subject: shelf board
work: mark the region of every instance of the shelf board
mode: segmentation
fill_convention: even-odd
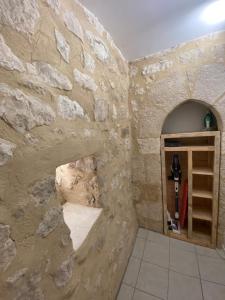
[[[197,197],[202,198],[212,199],[213,197],[213,193],[211,191],[205,190],[201,190],[193,189],[192,194],[193,197]]]
[[[167,139],[172,138],[170,139],[179,138],[190,138],[197,137],[199,138],[204,137],[208,137],[220,135],[218,134],[221,132],[217,131],[202,131],[200,132],[194,132],[182,133],[162,134],[161,137],[165,139]]]
[[[212,175],[210,176],[214,175],[213,170],[211,168],[207,167],[195,167],[194,169],[193,167],[192,174],[199,175]]]
[[[208,208],[204,209],[203,207],[199,208],[195,207],[197,208],[193,208],[192,214],[192,218],[195,219],[207,221],[212,222],[212,214],[211,210],[207,209]]]
[[[215,151],[215,147],[213,146],[179,146],[177,147],[163,147],[163,150],[167,152],[176,152],[183,151],[181,152],[188,151]]]
[[[188,234],[187,229],[181,229],[181,233],[179,234],[168,231],[167,235],[172,238],[188,242],[192,243],[206,247],[212,248],[211,240],[211,236],[208,234],[204,232],[202,232],[198,230],[193,231],[193,236],[192,238],[188,238]]]

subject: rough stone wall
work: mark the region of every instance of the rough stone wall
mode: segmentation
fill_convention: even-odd
[[[224,131],[225,125],[225,32],[221,32],[206,36],[136,61],[130,63],[130,93],[129,97],[133,115],[132,120],[133,149],[132,157],[133,195],[140,225],[150,229],[163,232],[162,205],[161,169],[160,154],[160,137],[163,124],[167,116],[175,107],[183,102],[191,99],[201,101],[210,106],[218,118],[222,139],[220,194],[219,205],[219,213],[218,246],[225,242],[225,152],[224,148],[225,140],[225,135]]]
[[[62,198],[63,202],[70,202],[70,203],[93,207],[101,208],[100,201],[100,192],[97,175],[97,168],[95,158],[90,156],[81,159],[77,161],[61,166],[56,169],[56,190]]]
[[[77,2],[70,0],[0,0],[0,202],[0,299],[31,300],[71,299],[88,300],[114,299],[129,257],[137,227],[135,211],[132,204],[131,187],[130,151],[131,147],[129,106],[128,101],[128,65],[114,44],[110,36],[94,16]],[[55,170],[59,166],[89,155],[96,157],[100,192],[100,201],[103,212],[83,245],[77,253],[73,251],[68,229],[64,222],[60,202],[55,193]]]

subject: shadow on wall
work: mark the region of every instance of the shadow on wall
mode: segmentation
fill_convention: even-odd
[[[204,117],[210,112],[212,112],[210,108],[206,105],[198,101],[190,100],[183,103],[174,109],[167,117],[164,123],[162,131],[163,134],[172,133],[196,132],[199,132],[205,130]],[[218,130],[217,122],[214,116],[214,121],[213,130]]]
[[[102,209],[99,202],[100,194],[97,176],[97,168],[95,159],[91,156],[60,166],[56,170],[56,190],[63,203],[63,214],[66,225],[69,227],[74,250],[78,250],[86,238],[89,232],[101,213]]]

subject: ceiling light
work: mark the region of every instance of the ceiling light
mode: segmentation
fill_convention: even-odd
[[[209,24],[216,24],[225,21],[225,0],[220,0],[212,3],[206,7],[202,14],[201,19],[205,22]]]

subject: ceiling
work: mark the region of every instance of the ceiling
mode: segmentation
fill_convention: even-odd
[[[109,32],[117,45],[128,60],[134,60],[161,50],[174,46],[178,44],[201,36],[214,31],[225,29],[225,22],[215,25],[208,25],[201,20],[201,15],[205,7],[212,1],[206,0],[79,0],[84,5],[97,16],[99,20]]]

